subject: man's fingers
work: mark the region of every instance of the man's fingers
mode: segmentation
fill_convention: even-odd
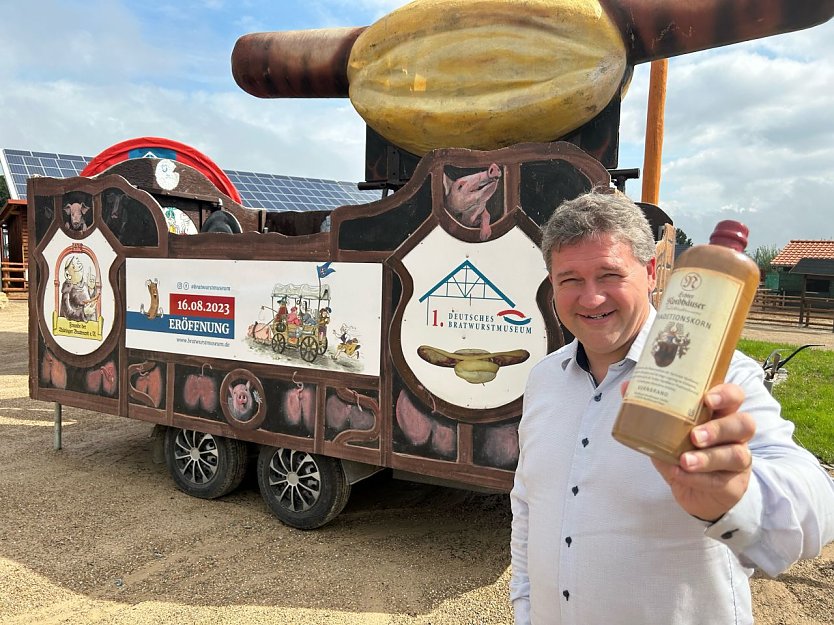
[[[742,389],[738,385],[725,383],[717,385],[709,390],[704,397],[704,402],[713,412],[715,416],[723,416],[737,411],[740,407],[745,397]]]
[[[714,447],[704,450],[692,451],[682,454],[680,460],[680,467],[688,473],[731,472],[746,472],[752,464],[752,455],[746,444],[732,444]]]
[[[692,429],[690,436],[693,445],[699,448],[705,448],[733,443],[745,443],[752,439],[756,429],[755,420],[748,413],[733,413],[726,416],[716,417],[711,420]]]

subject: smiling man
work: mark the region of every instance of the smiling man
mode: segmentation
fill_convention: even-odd
[[[798,559],[817,556],[823,546],[834,538],[834,483],[812,455],[792,442],[793,424],[781,418],[779,405],[764,388],[761,366],[736,352],[725,383],[710,390],[704,400],[714,411],[714,419],[693,429],[694,451],[683,454],[678,465],[657,462],[617,443],[610,434],[621,402],[621,385],[629,380],[655,315],[648,297],[656,282],[653,235],[640,209],[624,195],[606,189],[563,203],[543,228],[542,248],[553,288],[556,313],[576,340],[538,362],[528,380],[519,432],[520,456],[511,498],[513,513],[511,549],[513,573],[510,590],[517,624],[715,625],[753,623],[749,578],[755,568],[776,576]]]

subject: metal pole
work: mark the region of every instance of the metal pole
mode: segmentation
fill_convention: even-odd
[[[56,402],[55,404],[54,421],[54,450],[62,450],[62,408],[61,404]]]

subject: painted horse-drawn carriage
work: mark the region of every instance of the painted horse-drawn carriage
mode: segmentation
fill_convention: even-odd
[[[310,363],[314,362],[317,357],[326,353],[328,346],[327,331],[331,312],[329,290],[326,285],[295,285],[275,284],[272,293],[273,305],[267,309],[275,314],[267,325],[266,339],[274,351],[283,354],[288,348],[296,350],[303,360]],[[252,336],[258,336],[257,322],[252,329]]]

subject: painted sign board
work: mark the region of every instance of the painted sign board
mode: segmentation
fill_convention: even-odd
[[[521,396],[531,367],[547,354],[547,335],[545,321],[535,300],[538,287],[547,275],[540,249],[518,228],[513,229],[497,239],[476,244],[462,242],[437,227],[402,259],[413,281],[413,294],[403,313],[401,338],[403,355],[410,369],[429,391],[449,403],[467,408],[486,409],[504,405]]]
[[[43,251],[43,258],[49,269],[48,284],[43,297],[43,317],[48,321],[49,331],[60,347],[74,355],[85,355],[96,351],[114,327],[115,298],[108,277],[117,255],[99,230],[94,230],[82,241],[69,238],[60,228]]]
[[[126,262],[126,347],[223,359],[349,372],[378,376],[380,371],[382,291],[382,265],[372,263],[318,263],[313,262],[128,258]]]

